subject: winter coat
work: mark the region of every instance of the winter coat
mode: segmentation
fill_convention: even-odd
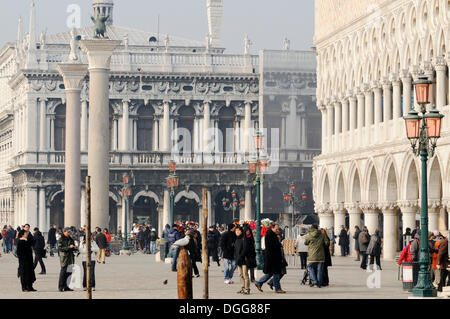
[[[331,252],[330,254],[331,248],[331,244],[330,242],[327,246],[325,242],[324,245],[325,261],[324,266],[327,267],[331,267],[332,265]]]
[[[241,266],[245,265],[249,268],[256,268],[256,259],[255,244],[254,240],[252,236],[248,237],[244,234],[240,235],[242,236],[236,237],[234,253],[234,259],[237,266]]]
[[[107,247],[107,239],[104,233],[99,233],[95,236],[95,240],[100,250],[101,249],[106,249]]]
[[[178,240],[180,239],[180,232],[179,234],[178,230],[171,228],[173,229],[170,229],[168,236],[168,241],[169,243],[173,243]]]
[[[367,254],[371,256],[380,256],[381,254],[381,239],[378,234],[373,234],[370,239],[370,241],[366,251]]]
[[[420,253],[420,242],[416,237],[415,239],[411,241],[410,248],[410,253],[413,261],[419,261]]]
[[[339,240],[338,245],[341,246],[347,246],[349,243],[349,237],[348,239],[347,231],[344,229],[343,228],[340,232],[339,236]]]
[[[45,240],[41,233],[42,232],[36,232],[34,237],[35,239],[34,246],[33,244],[33,249],[36,255],[40,256],[44,256],[45,254]]]
[[[236,238],[236,236],[234,232],[230,231],[226,231],[221,237],[220,239],[220,243],[219,243],[221,250],[222,248],[223,258],[226,259],[233,260],[234,258],[234,245]]]
[[[354,240],[355,238],[355,247],[354,247],[356,251],[360,251],[359,246],[359,236],[361,232],[361,230],[357,229],[359,230],[356,230],[354,235],[353,238]]]
[[[166,224],[165,229],[163,230],[162,239],[163,237],[166,241],[168,240],[168,236],[170,231],[170,225],[168,224]]]
[[[358,239],[359,251],[365,253],[369,244],[370,240],[370,235],[367,233],[369,232],[361,231],[358,237]],[[362,239],[364,234],[365,234],[367,238],[367,242],[365,243],[364,244]]]
[[[189,236],[189,242],[186,248],[188,251],[192,261],[195,262],[201,262],[201,255],[198,244],[196,240],[193,236]]]
[[[150,241],[154,242],[155,241],[157,240],[157,235],[156,231],[151,231],[150,234],[150,238],[149,236]]]
[[[308,251],[308,247],[305,244],[306,234],[307,233],[298,235],[295,243],[295,247],[297,252],[306,252]]]
[[[209,250],[213,250],[217,249],[219,245],[220,237],[219,233],[217,231],[213,230],[214,231],[208,231],[207,236],[207,245]]]
[[[398,265],[402,265],[403,262],[407,262],[408,263],[413,262],[413,259],[411,255],[411,244],[409,244],[405,246],[406,247],[402,250],[398,263]]]
[[[449,256],[448,251],[448,240],[447,238],[443,238],[440,242],[440,245],[438,254],[437,258],[438,264],[439,264],[441,269],[446,269],[449,265],[450,264],[448,260]]]
[[[325,246],[330,247],[330,240],[323,234],[317,229],[311,229],[306,237],[305,243],[308,247],[308,262],[325,262]]]
[[[56,236],[56,230],[55,228],[51,228],[48,233],[48,243],[51,245],[55,245],[57,243]]]
[[[105,235],[105,237],[107,241],[107,243],[110,243],[112,238],[111,239],[111,234],[109,233],[104,233]]]
[[[266,232],[265,241],[265,248],[266,246],[264,257],[264,274],[281,274],[283,265],[283,260],[281,251],[282,247],[277,235],[270,229]]]
[[[58,247],[60,254],[60,263],[61,267],[66,267],[75,263],[74,248],[70,248],[70,245],[75,245],[74,241],[71,237],[61,236],[61,237],[58,241]]]
[[[30,241],[17,239],[17,255],[19,262],[18,273],[18,277],[22,277],[23,281],[30,285],[36,281],[34,269],[32,250],[32,245],[33,245]]]

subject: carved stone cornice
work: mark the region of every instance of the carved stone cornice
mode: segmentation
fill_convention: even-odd
[[[366,203],[362,203],[358,206],[363,210],[364,213],[370,213],[375,211],[379,208],[378,207],[377,203],[373,202],[364,202]]]
[[[333,211],[335,213],[345,213],[345,206],[343,202],[339,203],[335,203],[330,206],[330,207]]]
[[[437,199],[429,199],[428,202],[428,208],[431,209],[436,209],[441,207],[442,205],[442,204],[441,200]]]
[[[384,213],[386,211],[396,211],[398,207],[397,203],[395,202],[384,202],[380,204],[379,207],[383,212]]]

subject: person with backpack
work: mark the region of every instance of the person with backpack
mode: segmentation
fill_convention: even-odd
[[[364,225],[363,230],[359,235],[358,240],[359,250],[362,256],[362,259],[360,267],[365,270],[367,268],[368,258],[367,251],[368,245],[370,241],[370,234],[369,236],[368,228]]]
[[[404,247],[399,258],[398,265],[401,266],[405,261],[405,263],[409,263],[414,261],[411,252],[411,242]]]
[[[379,230],[377,229],[373,235],[371,236],[369,244],[367,250],[367,255],[370,256],[370,267],[374,268],[373,267],[375,259],[376,260],[376,264],[378,268],[378,270],[382,270],[381,268],[381,264],[380,259],[382,247],[381,246],[381,239],[379,234]]]
[[[34,228],[34,235],[35,241],[33,245],[34,255],[35,253],[34,266],[34,270],[39,262],[41,269],[40,275],[45,275],[46,273],[46,268],[44,263],[42,259],[45,258],[46,251],[45,250],[45,240],[38,228]]]
[[[359,240],[359,236],[361,232],[359,226],[355,226],[355,232],[353,236],[353,238],[355,241],[355,245],[354,247],[356,254],[357,257],[356,257],[355,261],[360,261],[360,257]]]
[[[174,224],[171,229],[168,236],[168,241],[170,246],[170,250],[172,258],[172,271],[175,272],[177,271],[177,259],[180,251],[180,247],[176,245],[172,245],[178,240],[182,238],[181,237],[180,231],[182,227],[179,228],[176,224]]]

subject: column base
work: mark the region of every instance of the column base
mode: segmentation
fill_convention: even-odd
[[[426,297],[430,298],[437,297],[437,290],[435,289],[413,289],[413,296],[416,297],[422,297],[426,298]]]

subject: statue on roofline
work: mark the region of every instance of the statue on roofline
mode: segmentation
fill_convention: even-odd
[[[95,20],[95,18],[91,16],[91,20],[94,22],[95,26],[95,38],[108,38],[106,34],[106,23],[110,17],[109,15],[105,17],[105,15],[101,14],[99,14]]]

